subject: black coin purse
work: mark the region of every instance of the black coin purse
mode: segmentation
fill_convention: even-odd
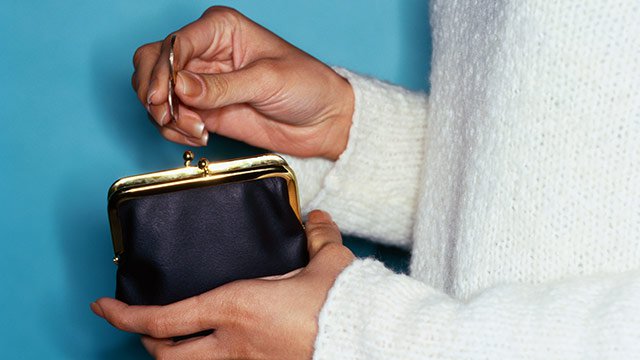
[[[295,176],[283,158],[273,154],[211,163],[202,158],[196,166],[192,166],[193,154],[187,151],[184,156],[185,167],[123,178],[112,184],[108,196],[108,211],[115,256],[114,261],[117,265],[116,298],[131,305],[164,305],[202,293],[235,280],[283,274],[306,265],[308,258],[305,233],[301,220]]]

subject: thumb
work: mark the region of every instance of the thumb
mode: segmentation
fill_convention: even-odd
[[[198,109],[205,110],[218,108],[234,104],[250,102],[256,100],[257,95],[261,92],[263,81],[260,81],[260,70],[252,66],[242,69],[226,73],[210,74],[201,74],[192,72],[185,70],[178,72],[176,80],[175,90],[180,99],[184,104]]]
[[[336,224],[328,213],[320,210],[314,210],[308,214],[308,220],[305,226],[308,244],[309,257],[312,258],[325,246],[329,244],[342,244],[342,239],[341,234]]]

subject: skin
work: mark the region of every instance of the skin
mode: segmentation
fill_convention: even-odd
[[[170,121],[167,99],[169,76],[169,37],[162,42],[150,43],[139,48],[134,56],[135,71],[132,78],[132,83],[140,101],[145,105],[165,138],[172,141],[195,146],[206,144],[210,131],[260,147],[297,156],[327,158],[335,161],[346,146],[353,113],[354,97],[350,84],[330,68],[232,9],[221,7],[214,7],[207,10],[200,19],[173,33],[177,35],[174,51],[177,74],[175,91],[181,101],[177,123]]]
[[[198,296],[165,306],[130,306],[111,298],[101,298],[90,305],[94,313],[104,318],[113,326],[124,331],[142,334],[142,343],[153,357],[165,359],[308,359],[312,357],[314,341],[318,330],[317,324],[319,312],[333,283],[342,270],[353,261],[354,255],[342,244],[340,232],[328,213],[316,210],[310,213],[306,228],[310,261],[306,267],[281,276],[232,282]],[[196,333],[208,329],[215,329],[212,335],[176,342],[170,339],[177,336]]]
[[[169,76],[168,52],[169,38],[142,46],[135,52],[132,85],[162,135],[169,140],[193,146],[206,145],[210,131],[263,148],[303,157],[323,157],[335,161],[346,147],[354,104],[353,91],[348,82],[328,67],[232,9],[221,7],[207,9],[200,19],[175,32],[177,39],[174,48],[178,73],[175,90],[181,102],[177,122],[170,121],[167,99]],[[167,359],[311,359],[318,330],[318,315],[336,278],[355,259],[350,250],[343,246],[339,230],[328,213],[316,210],[310,213],[306,225],[310,262],[306,267],[281,276],[232,282],[198,296],[165,306],[130,306],[111,298],[102,298],[91,304],[92,311],[118,329],[142,335],[142,343],[153,357]],[[175,342],[171,339],[177,336],[191,334],[208,329],[216,329],[211,335]]]

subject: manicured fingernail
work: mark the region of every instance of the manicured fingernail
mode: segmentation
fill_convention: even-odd
[[[186,144],[191,146],[198,147],[202,146],[199,142],[192,140],[188,138],[186,138],[185,141]]]
[[[202,136],[200,140],[202,146],[206,146],[208,142],[209,133],[208,132],[204,132],[204,134],[202,134]]]
[[[158,83],[157,79],[154,79],[150,85],[149,87],[147,100],[147,104],[153,104],[153,100],[152,99],[154,95],[158,90],[157,87],[157,83]]]
[[[182,93],[190,97],[197,97],[202,93],[203,87],[200,81],[195,74],[183,70],[178,73],[176,81],[176,86],[182,89]]]
[[[158,121],[160,125],[160,126],[164,126],[168,121],[168,112],[166,108],[164,108],[161,116]]]
[[[203,136],[205,128],[205,124],[202,122],[196,122],[192,127],[194,137],[195,136]]]
[[[200,138],[203,134],[204,128],[204,124],[201,122],[194,122],[196,121],[188,123],[188,125],[183,125],[182,128],[187,134],[188,135],[194,138]]]
[[[189,136],[193,138],[201,138],[203,134],[205,128],[205,124],[198,118],[189,114],[181,114],[180,128]]]
[[[189,145],[197,147],[206,146],[208,142],[209,133],[205,130],[203,134],[199,135],[199,137],[187,137],[183,140]]]
[[[93,301],[90,305],[91,310],[97,315],[104,318],[104,312],[98,303],[94,302]]]

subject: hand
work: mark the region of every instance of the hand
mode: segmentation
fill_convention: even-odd
[[[306,228],[310,258],[308,266],[285,275],[260,279],[235,281],[198,296],[165,306],[129,306],[115,299],[103,298],[91,304],[92,310],[114,326],[125,331],[143,334],[142,341],[147,350],[156,358],[171,359],[311,359],[318,329],[317,321],[320,310],[335,279],[353,260],[353,254],[342,245],[340,231],[327,213],[319,211],[310,212]],[[177,342],[171,341],[172,337],[196,333],[208,329],[216,329],[211,335]]]
[[[167,99],[169,75],[168,53],[169,37],[162,42],[150,43],[139,48],[134,55],[135,71],[131,80],[139,98],[159,125],[161,133],[169,140],[194,146],[206,145],[209,130],[259,147],[299,156],[320,156],[335,160],[345,148],[353,112],[353,92],[349,83],[330,68],[234,10],[222,7],[212,7],[205,12],[201,18],[173,33],[177,35],[174,51],[177,74],[175,90],[182,103],[179,109],[179,118],[175,124],[170,121]]]

